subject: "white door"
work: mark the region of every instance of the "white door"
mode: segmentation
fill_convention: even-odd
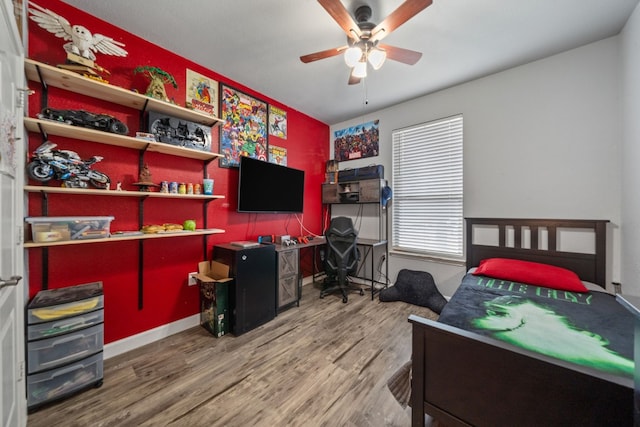
[[[23,209],[24,199],[22,188],[24,181],[24,152],[23,108],[19,97],[20,89],[24,89],[24,54],[11,0],[1,0],[0,35],[0,346],[0,382],[1,386],[0,407],[0,427],[26,426],[26,399],[24,371],[24,282],[16,279],[23,274],[24,262],[22,239]]]

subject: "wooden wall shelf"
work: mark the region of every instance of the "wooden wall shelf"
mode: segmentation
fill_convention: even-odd
[[[198,199],[204,200],[225,199],[225,195],[181,194],[164,193],[156,192],[128,191],[105,190],[95,189],[72,188],[43,186],[35,185],[25,185],[24,190],[28,192],[38,192],[77,195],[111,196],[120,197],[132,197],[145,198],[150,197],[155,198]]]
[[[71,245],[126,241],[156,239],[165,238],[188,237],[216,234],[220,234],[225,232],[225,230],[219,229],[199,229],[201,230],[190,231],[172,232],[126,236],[113,236],[106,238],[78,240],[72,240],[49,242],[35,242],[29,241],[24,243],[24,248],[29,248],[46,247]]]
[[[207,161],[223,156],[221,154],[177,146],[169,144],[148,141],[128,136],[122,135],[70,125],[49,120],[25,117],[24,124],[27,130],[33,132],[44,132],[47,134],[104,144],[129,148],[143,151],[156,152],[164,154]]]
[[[153,98],[116,86],[96,81],[70,71],[62,69],[27,58],[25,62],[25,67],[27,79],[98,99],[102,99],[116,104],[132,108],[141,111],[151,110],[178,118],[183,119],[210,126],[214,126],[223,123],[221,119],[198,111],[189,109]]]

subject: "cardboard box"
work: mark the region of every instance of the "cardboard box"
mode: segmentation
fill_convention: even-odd
[[[200,291],[200,324],[216,337],[220,337],[229,332],[230,328],[229,301],[229,286],[233,278],[229,278],[229,266],[219,262],[213,261],[203,261],[198,264],[198,273],[196,277]]]

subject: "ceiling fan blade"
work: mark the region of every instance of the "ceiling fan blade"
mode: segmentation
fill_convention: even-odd
[[[301,55],[300,59],[303,63],[307,63],[327,58],[332,57],[338,55],[345,50],[349,46],[341,46],[343,47],[329,49],[302,56]]]
[[[317,0],[322,6],[338,24],[349,37],[356,41],[358,41],[361,35],[361,31],[358,25],[344,6],[340,0]]]
[[[423,53],[407,49],[397,47],[379,43],[378,47],[386,51],[387,58],[393,60],[404,63],[409,65],[413,65],[418,62]]]
[[[348,84],[351,85],[359,84],[362,78],[356,77],[353,75],[353,68],[349,76]]]
[[[387,36],[398,27],[432,4],[432,0],[407,0],[388,16],[371,31],[372,37],[369,39],[374,42],[378,41]]]

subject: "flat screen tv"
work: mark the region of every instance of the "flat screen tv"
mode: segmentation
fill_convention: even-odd
[[[238,203],[237,212],[276,213],[302,213],[304,198],[304,171],[242,156],[240,160],[239,167]]]

